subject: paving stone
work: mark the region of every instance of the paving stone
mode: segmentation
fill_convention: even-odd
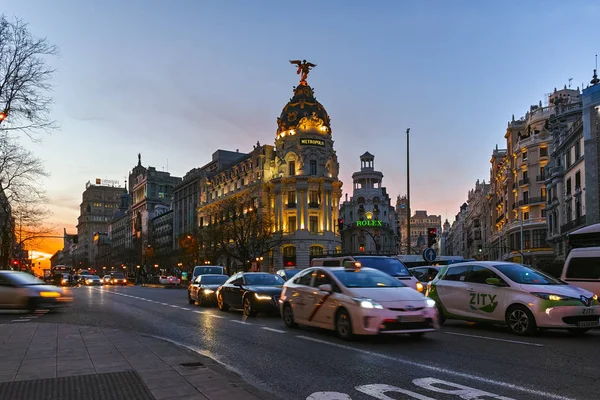
[[[180,396],[189,395],[195,395],[200,392],[193,386],[187,383],[180,386],[176,386],[163,388],[151,389],[151,392],[154,396],[156,400],[163,400],[169,398]]]

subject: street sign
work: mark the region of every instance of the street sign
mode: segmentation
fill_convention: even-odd
[[[428,262],[433,262],[437,257],[436,251],[432,248],[427,248],[423,251],[422,255],[423,259]]]

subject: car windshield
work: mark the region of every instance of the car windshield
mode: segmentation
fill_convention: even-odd
[[[196,276],[207,274],[222,274],[223,270],[222,267],[218,267],[212,266],[204,267],[200,266],[194,268],[193,275]]]
[[[345,286],[349,288],[373,288],[396,287],[406,287],[403,283],[387,274],[377,270],[368,270],[362,269],[360,270],[337,270],[333,272],[336,277]]]
[[[100,279],[98,276],[94,275],[90,275],[85,278],[89,279]]]
[[[124,278],[124,274],[122,273],[115,273],[114,272],[113,277],[117,279],[122,279]]]
[[[294,276],[299,272],[302,270],[298,270],[294,269],[295,270],[284,270],[284,273],[287,279],[289,279]]]
[[[494,266],[497,269],[512,281],[520,284],[541,285],[558,285],[563,284],[558,280],[540,271],[518,264],[500,264]]]
[[[244,277],[246,284],[251,285],[274,286],[279,286],[285,283],[283,279],[280,276],[271,274],[246,274]]]
[[[389,257],[355,257],[356,260],[361,262],[363,268],[364,267],[373,268],[395,277],[409,277],[410,273],[407,268],[402,262],[397,259]]]
[[[220,275],[218,276],[201,276],[200,279],[200,283],[203,284],[221,284],[225,282],[229,277],[226,275]]]
[[[20,286],[25,285],[45,285],[46,283],[32,275],[27,273],[17,272],[16,273],[12,273],[5,275],[10,281]]]

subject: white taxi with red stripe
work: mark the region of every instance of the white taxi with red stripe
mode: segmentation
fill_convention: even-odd
[[[355,335],[399,334],[409,334],[416,336],[439,329],[438,314],[435,301],[425,296],[385,273],[371,268],[361,268],[360,262],[347,262],[344,267],[311,267],[304,270],[285,283],[279,302],[283,319],[287,327],[294,327],[299,324],[334,330],[342,339],[348,339]]]

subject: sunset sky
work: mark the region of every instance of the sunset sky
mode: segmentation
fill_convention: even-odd
[[[513,1],[491,2],[465,1],[312,1],[290,2],[266,1],[152,1],[148,0],[56,1],[0,0],[0,10],[10,17],[17,16],[29,23],[32,34],[46,37],[60,48],[61,56],[48,61],[57,69],[54,81],[54,117],[61,127],[38,144],[24,142],[43,159],[51,175],[45,184],[51,203],[53,227],[74,232],[85,182],[99,178],[123,181],[142,153],[142,164],[164,169],[177,176],[208,162],[215,149],[249,151],[256,142],[274,144],[276,120],[299,80],[289,59],[306,59],[319,65],[307,80],[330,115],[345,191],[352,189],[351,174],[359,168],[359,155],[367,151],[375,155],[375,167],[385,173],[384,184],[393,197],[406,192],[406,128],[411,127],[411,158],[412,206],[452,220],[476,179],[489,179],[490,154],[496,144],[503,148],[505,128],[512,115],[519,117],[554,89],[571,83],[574,88],[590,81],[599,44],[596,33],[600,1]],[[45,241],[36,251],[50,253],[62,247],[62,241]]]

